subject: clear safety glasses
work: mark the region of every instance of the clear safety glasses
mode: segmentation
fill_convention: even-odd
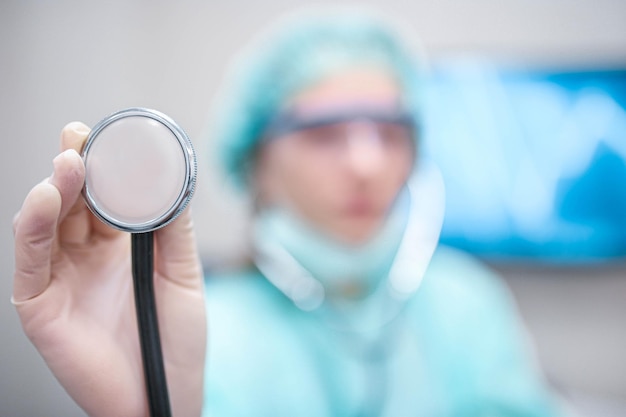
[[[279,114],[269,125],[264,136],[266,141],[282,138],[288,136],[305,143],[313,148],[334,151],[345,150],[352,140],[375,140],[386,149],[406,150],[413,147],[416,137],[416,131],[414,119],[409,113],[395,109],[356,109],[346,111],[311,114],[307,115],[293,111]]]

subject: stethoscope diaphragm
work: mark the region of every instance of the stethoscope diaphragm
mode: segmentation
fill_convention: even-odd
[[[186,134],[171,118],[157,111],[143,108],[129,108],[115,113],[100,121],[89,134],[82,153],[86,171],[83,193],[87,205],[98,218],[112,227],[125,231],[138,233],[155,230],[168,224],[182,212],[193,194],[196,178],[197,164],[192,144]]]

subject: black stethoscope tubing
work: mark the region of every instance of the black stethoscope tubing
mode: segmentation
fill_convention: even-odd
[[[154,290],[154,276],[153,272],[154,250],[153,232],[136,233],[131,233],[132,270],[136,311],[140,345],[142,355],[145,383],[151,417],[170,417],[171,415],[167,382],[163,360],[159,331]]]

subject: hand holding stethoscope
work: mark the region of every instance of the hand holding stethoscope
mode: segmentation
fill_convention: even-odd
[[[82,149],[89,131],[85,125],[74,123],[66,126],[62,134],[62,154],[55,158],[53,175],[31,190],[14,222],[16,264],[13,298],[25,331],[39,351],[56,377],[76,402],[91,416],[149,415],[153,405],[146,393],[135,309],[129,235],[102,222],[90,212],[80,195],[85,180],[85,166],[78,152]],[[170,403],[174,415],[199,415],[202,403],[202,387],[206,332],[202,277],[189,212],[185,210],[167,226],[154,231],[154,289],[158,313],[160,337],[169,389]]]

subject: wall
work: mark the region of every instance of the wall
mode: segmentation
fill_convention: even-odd
[[[254,36],[255,32],[291,6],[311,4],[284,0],[199,2],[130,1],[101,2],[25,0],[0,2],[0,133],[3,147],[0,157],[3,197],[0,202],[0,267],[2,271],[0,286],[0,327],[3,333],[0,348],[0,416],[79,416],[83,414],[64,393],[23,334],[10,300],[13,266],[11,220],[31,186],[51,173],[51,161],[58,148],[58,132],[67,121],[80,120],[92,125],[113,110],[136,105],[157,108],[176,119],[194,140],[202,161],[194,209],[201,252],[216,259],[230,257],[242,244],[246,209],[238,197],[230,192],[208,164],[208,144],[203,138],[207,111],[233,52]],[[626,65],[626,3],[619,0],[535,0],[413,1],[389,0],[377,3],[387,11],[402,16],[417,31],[432,60],[462,51],[483,53],[502,60],[531,62],[540,65]],[[626,337],[616,315],[624,316],[617,290],[624,294],[623,273],[591,279],[596,273],[593,269],[573,280],[550,271],[529,271],[504,270],[536,337],[540,356],[561,384],[574,391],[581,391],[616,401],[626,401],[625,365]],[[592,337],[580,346],[575,329],[580,323]],[[573,307],[581,306],[592,315],[583,314]],[[568,352],[571,363],[564,362],[562,352]],[[548,310],[539,299],[553,306]],[[547,294],[556,298],[544,301]]]

